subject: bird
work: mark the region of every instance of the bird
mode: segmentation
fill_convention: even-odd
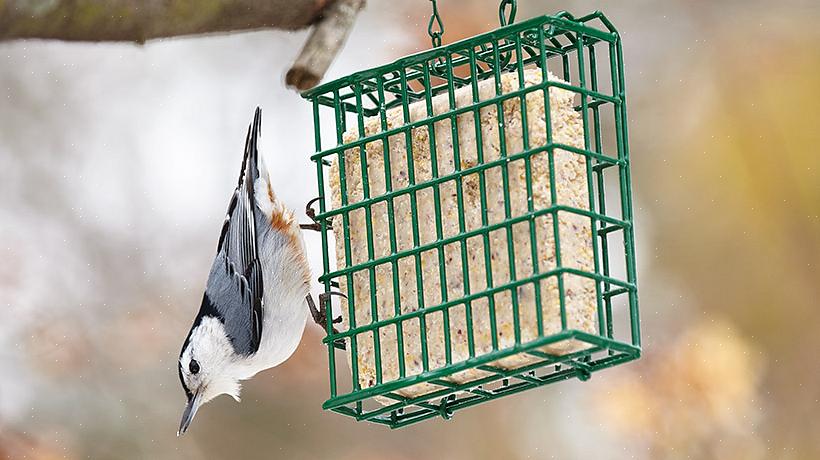
[[[324,301],[318,310],[310,295],[310,269],[301,232],[303,228],[316,229],[317,224],[299,224],[294,215],[273,192],[270,176],[258,149],[258,141],[261,130],[261,109],[257,107],[247,135],[238,184],[232,196],[218,241],[217,252],[209,273],[200,308],[183,344],[178,361],[178,374],[187,399],[177,435],[184,435],[201,406],[223,393],[240,400],[241,382],[262,371],[279,365],[291,356],[301,340],[309,311],[316,322],[324,327],[326,320]]]

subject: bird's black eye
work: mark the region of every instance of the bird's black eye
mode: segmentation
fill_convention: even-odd
[[[200,367],[198,362],[196,360],[192,359],[189,364],[189,370],[192,374],[196,374],[200,371]]]

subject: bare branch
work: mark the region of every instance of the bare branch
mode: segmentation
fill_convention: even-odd
[[[366,0],[336,0],[326,8],[322,18],[315,26],[299,55],[286,76],[286,84],[299,90],[304,90],[315,86],[325,73],[347,38],[358,13],[364,6]]]
[[[153,39],[179,36],[266,28],[297,29],[307,27],[320,18],[328,0],[105,0],[86,1],[65,0],[13,0],[0,3],[0,40],[33,38],[72,41],[130,41],[140,43]]]
[[[141,43],[151,40],[171,37],[273,28],[293,30],[315,25],[314,29],[286,78],[288,85],[303,90],[316,85],[322,77],[346,40],[358,12],[363,8],[365,0],[101,0],[89,1],[67,0],[0,0],[0,41],[19,39],[54,39],[66,41],[126,41]]]

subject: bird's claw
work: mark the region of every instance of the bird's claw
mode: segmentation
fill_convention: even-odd
[[[309,224],[300,224],[301,229],[317,231],[321,231],[321,224],[316,219],[316,213],[312,206],[314,203],[323,197],[319,196],[309,201],[306,206],[305,211],[306,215],[313,221]]]
[[[326,306],[322,307],[323,302],[329,305],[330,301],[330,296],[335,295],[348,299],[348,298],[344,293],[336,291],[331,291],[320,294],[320,309],[324,309],[324,315],[326,315],[328,310]],[[332,323],[335,324],[342,322],[342,316],[340,315],[339,317],[332,319]]]
[[[312,206],[312,205],[323,197],[319,196],[309,201],[306,206],[306,214],[310,219],[315,221],[315,211]]]
[[[327,316],[330,294],[335,294],[343,296],[346,298],[343,293],[330,292],[332,293],[322,293],[319,297],[319,307],[317,308],[310,293],[305,297],[312,316],[315,323],[323,328],[326,327],[328,318]],[[338,339],[333,342],[333,346],[338,349],[342,350],[346,349],[344,339]],[[342,321],[342,317],[340,316],[337,318],[331,320],[332,324],[337,324]],[[337,335],[341,333],[335,327],[331,326],[332,334]]]

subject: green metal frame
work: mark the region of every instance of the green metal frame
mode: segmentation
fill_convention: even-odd
[[[395,428],[438,416],[449,418],[455,411],[527,389],[575,377],[585,381],[595,371],[640,357],[640,335],[636,280],[626,107],[621,39],[609,20],[600,12],[577,18],[563,12],[505,26],[478,36],[402,58],[390,64],[349,75],[302,93],[313,105],[316,153],[310,157],[315,162],[320,196],[317,219],[321,224],[324,274],[318,279],[330,293],[333,280],[344,278],[351,287],[354,272],[363,271],[373,280],[376,265],[392,263],[396,316],[358,325],[355,317],[353,292],[348,292],[349,329],[334,334],[331,323],[326,324],[330,379],[330,397],[322,407],[345,415]],[[553,142],[547,115],[547,145],[530,146],[525,132],[523,152],[507,152],[503,141],[500,161],[483,162],[480,141],[477,166],[438,176],[417,184],[410,168],[410,187],[393,190],[388,179],[386,193],[371,197],[367,186],[365,144],[382,141],[388,153],[388,136],[406,134],[408,157],[412,151],[409,139],[412,128],[427,127],[435,145],[433,123],[472,111],[477,121],[480,107],[500,105],[509,98],[521,98],[522,117],[526,117],[526,94],[541,91],[549,108],[548,88],[552,86],[575,92],[580,103],[575,109],[582,115],[585,148],[581,149]],[[451,238],[442,238],[440,208],[436,220],[438,241],[422,246],[418,242],[416,192],[431,187],[437,195],[440,184],[454,180],[460,194],[462,177],[500,166],[505,162],[523,158],[530,178],[530,156],[549,151],[551,173],[554,166],[552,152],[557,148],[585,156],[590,209],[586,210],[556,204],[554,180],[551,176],[552,206],[534,210],[531,199],[528,213],[502,222],[488,225],[466,233],[462,216],[461,234]],[[494,287],[489,277],[488,289],[449,299],[442,291],[443,304],[424,306],[410,313],[400,314],[396,264],[400,257],[414,257],[417,265],[422,251],[441,250],[445,244],[460,242],[462,252],[466,251],[465,239],[500,229],[510,230],[515,222],[530,221],[545,215],[553,215],[557,268],[528,277]],[[423,374],[405,376],[401,327],[405,322],[420,321],[423,332],[426,315],[455,307],[487,296],[493,317],[492,294],[554,276],[558,279],[562,332],[544,336],[539,310],[539,338],[523,344],[517,329],[515,346],[477,355],[471,341],[471,358],[453,363],[448,352],[447,367],[428,369],[426,339],[422,333]],[[330,268],[330,218],[340,216],[347,230],[351,210],[365,208],[367,229],[372,247],[371,206],[386,201],[392,227],[393,199],[402,195],[410,195],[416,247],[399,253],[396,248],[395,228],[390,229],[391,256],[369,260],[360,264],[351,264],[349,235],[345,233],[346,267]],[[376,352],[377,384],[363,389],[358,382],[357,335],[372,333],[377,351],[380,328],[397,327],[401,376],[398,380],[382,381],[380,353]],[[557,221],[558,212],[574,213],[591,219],[595,273],[561,266]],[[563,276],[582,276],[596,281],[598,334],[568,329],[564,303]],[[499,78],[502,72],[518,72],[521,78],[525,68],[541,68],[542,83],[524,87],[522,77],[517,90],[502,94],[498,83],[495,98],[478,101],[477,82]],[[365,199],[350,205],[346,192],[343,152],[352,149],[360,149]],[[450,111],[410,123],[408,104],[425,100],[429,109],[432,96],[450,94]],[[339,159],[342,207],[330,210],[327,190],[330,157]],[[551,355],[538,350],[545,345],[572,339],[588,343],[591,348],[566,355]],[[490,365],[494,360],[525,352],[539,361],[522,368],[508,370]],[[488,377],[465,384],[456,384],[442,378],[473,367],[491,373]],[[414,398],[398,395],[396,390],[423,382],[439,385],[442,390]],[[475,103],[468,107],[455,108],[453,90],[471,85]],[[403,106],[404,126],[387,129],[386,110]],[[364,136],[364,118],[379,115],[382,128],[379,134]],[[347,360],[333,345],[342,338],[351,352],[352,373],[336,359]],[[360,139],[345,143],[342,136],[349,126],[358,126]],[[384,406],[373,401],[376,395],[395,402]],[[547,68],[565,81],[547,80]],[[459,165],[457,136],[453,152]],[[480,187],[481,197],[487,196],[483,179]],[[514,250],[510,244],[510,263],[514,263]],[[418,292],[423,288],[417,269]],[[371,280],[371,296],[375,297],[374,284]],[[445,342],[450,334],[445,327]]]

